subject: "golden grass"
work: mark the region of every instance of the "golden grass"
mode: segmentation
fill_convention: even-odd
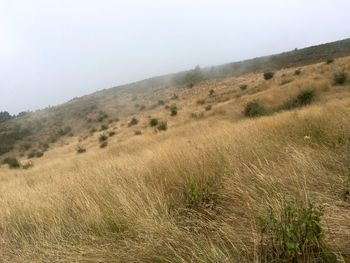
[[[350,260],[350,205],[343,195],[350,187],[344,180],[343,174],[347,172],[349,159],[350,109],[349,86],[333,87],[326,80],[340,67],[350,60],[343,60],[319,80],[313,80],[325,66],[320,64],[302,68],[302,75],[290,83],[280,86],[280,75],[268,85],[253,74],[218,84],[216,94],[227,92],[232,81],[238,90],[241,82],[250,81],[261,87],[261,92],[251,94],[245,90],[241,97],[224,102],[214,104],[213,114],[199,120],[191,120],[189,114],[200,107],[194,102],[200,97],[206,96],[208,88],[214,82],[205,83],[197,97],[190,97],[179,101],[179,116],[170,121],[170,127],[168,131],[155,134],[151,128],[147,128],[146,113],[140,113],[139,117],[144,123],[143,136],[131,136],[131,128],[118,126],[118,134],[112,137],[107,149],[99,149],[97,143],[98,134],[82,142],[88,151],[80,156],[75,153],[76,143],[51,150],[29,170],[11,170],[0,167],[0,262],[258,262],[259,231],[255,220],[269,208],[279,212],[286,201],[300,200],[305,203],[314,203],[323,207],[325,214],[323,222],[326,243],[343,261]],[[241,112],[244,103],[253,99],[258,99],[272,107],[296,94],[299,89],[314,87],[318,94],[316,105],[257,119],[243,119]],[[215,199],[196,209],[184,206],[185,193],[192,184],[203,190],[208,186],[208,181],[212,182],[212,189]],[[289,69],[279,73],[292,74],[295,69]],[[167,112],[160,112],[159,117],[165,120]],[[219,114],[220,109],[233,114]],[[303,136],[310,136],[310,140],[305,140]],[[326,88],[336,90],[322,91]]]

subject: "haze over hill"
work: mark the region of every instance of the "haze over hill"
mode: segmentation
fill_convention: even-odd
[[[98,2],[77,0],[26,1],[16,0],[9,1],[3,0],[0,5],[0,111],[8,111],[12,114],[59,104],[77,96],[81,96],[102,89],[151,77],[194,68],[198,64],[203,67],[267,55],[346,38],[350,35],[348,11],[350,7],[349,1],[342,0],[330,1],[278,1],[274,0],[262,1],[230,1],[226,0],[212,1],[146,1],[142,0],[122,1],[102,0]]]

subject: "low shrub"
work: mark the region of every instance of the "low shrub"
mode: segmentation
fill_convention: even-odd
[[[294,75],[300,75],[301,73],[301,69],[297,69],[296,71],[295,69]]]
[[[150,121],[150,126],[153,127],[158,125],[158,119],[154,118],[153,117]]]
[[[212,108],[212,106],[211,105],[207,105],[205,108],[206,111],[210,111]]]
[[[240,84],[240,89],[243,91],[247,89],[248,86],[245,84],[241,85]]]
[[[267,111],[266,110],[260,103],[256,101],[252,101],[252,102],[247,103],[244,109],[244,115],[247,117],[256,117],[266,115]]]
[[[326,64],[330,64],[334,62],[334,59],[333,58],[329,58],[326,60]]]
[[[178,95],[174,94],[173,95],[171,98],[171,100],[175,100],[178,99]]]
[[[209,96],[213,96],[215,92],[212,88],[209,92]]]
[[[81,147],[82,146],[78,146],[77,149],[77,153],[80,154],[86,152],[86,149]]]
[[[109,134],[109,137],[115,136],[113,135],[117,134],[113,131],[110,131],[112,132],[109,132],[108,136]]]
[[[99,137],[99,141],[102,142],[106,141],[108,139],[106,135],[105,134],[101,134]]]
[[[101,125],[100,131],[103,131],[108,129],[108,125]]]
[[[15,158],[11,157],[9,157],[5,158],[2,162],[4,164],[6,164],[10,167],[8,168],[15,169],[20,167],[20,165],[19,161]]]
[[[295,97],[290,99],[285,102],[280,106],[279,106],[277,110],[288,110],[299,107],[305,106],[311,104],[311,103],[314,99],[315,95],[315,90],[311,89],[307,90],[304,90],[299,92],[299,94]]]
[[[200,105],[201,105],[205,104],[205,100],[201,99],[199,100],[197,100],[197,104]]]
[[[178,111],[176,106],[171,106],[173,107],[170,107],[171,116],[176,116]]]
[[[338,73],[337,73],[334,75],[333,82],[334,85],[341,85],[345,83],[347,77],[345,72],[340,72]]]
[[[282,80],[280,84],[280,85],[284,85],[292,82],[294,80],[292,79],[284,79],[286,80]]]
[[[108,145],[107,141],[105,141],[100,144],[100,148],[104,148]]]
[[[165,121],[161,122],[160,122],[157,127],[158,130],[161,131],[166,131],[167,129],[167,122]]]
[[[33,163],[30,161],[28,162],[23,165],[22,164],[22,168],[26,170],[32,167],[33,167]]]
[[[264,75],[264,79],[267,80],[272,79],[274,75],[274,72],[265,72]]]
[[[162,100],[158,100],[158,105],[164,105],[166,103]]]
[[[260,262],[330,262],[331,256],[327,256],[323,241],[323,231],[321,223],[321,218],[323,214],[320,209],[310,205],[304,206],[300,203],[285,205],[279,216],[270,209],[265,216],[259,218],[257,223],[260,228],[260,236],[259,252]]]
[[[129,127],[134,125],[138,124],[138,120],[136,118],[132,118],[128,125]]]
[[[136,132],[135,130],[135,135],[141,135],[143,133],[139,130],[137,130]]]
[[[45,153],[35,150],[31,151],[27,156],[28,159],[31,159],[37,157],[35,158],[39,158],[43,156],[44,154]]]

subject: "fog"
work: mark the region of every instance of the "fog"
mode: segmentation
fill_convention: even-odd
[[[198,64],[203,67],[251,58],[338,40],[350,37],[350,0],[295,0],[291,1],[269,0],[262,1],[242,0],[191,1],[187,0],[168,1],[164,0],[93,0],[0,0],[0,111],[8,111],[13,114],[27,110],[33,110],[62,103],[72,98],[110,87],[155,76],[193,68]]]

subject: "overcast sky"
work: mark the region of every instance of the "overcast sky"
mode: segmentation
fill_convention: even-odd
[[[193,68],[198,64],[203,67],[251,58],[338,40],[350,37],[350,0],[254,0],[172,0],[22,0],[0,0],[0,111],[6,110],[13,114],[27,110],[32,110],[62,103],[76,96],[80,96],[102,89],[154,76]]]

